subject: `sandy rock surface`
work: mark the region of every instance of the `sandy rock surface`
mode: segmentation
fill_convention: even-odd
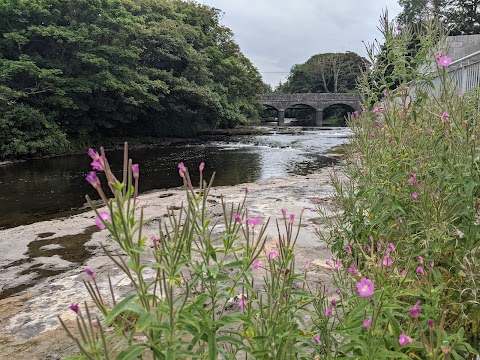
[[[131,291],[128,280],[103,253],[100,244],[114,250],[117,246],[107,236],[107,231],[99,231],[94,225],[94,213],[90,211],[74,216],[26,225],[0,231],[0,332],[0,352],[5,359],[59,359],[64,355],[76,353],[76,347],[61,327],[57,317],[61,316],[69,326],[73,326],[76,315],[68,308],[71,303],[81,303],[90,299],[82,281],[88,277],[83,270],[87,267],[94,269],[101,291],[108,292],[107,273],[112,277],[117,296],[121,297]],[[242,202],[246,186],[248,190],[247,205],[250,217],[271,218],[267,231],[267,250],[275,247],[277,236],[275,220],[282,220],[280,208],[287,207],[287,212],[295,214],[297,220],[303,208],[314,208],[315,204],[322,206],[328,214],[335,215],[337,210],[332,201],[333,188],[330,179],[331,168],[327,168],[318,173],[305,176],[289,176],[269,179],[261,182],[212,189],[210,201],[212,216],[221,215],[220,196],[228,203]],[[297,245],[297,268],[302,267],[308,259],[312,264],[308,271],[309,280],[313,285],[330,284],[330,270],[323,264],[332,257],[325,243],[319,240],[314,229],[322,230],[323,220],[316,211],[305,210],[299,239]],[[139,197],[139,205],[144,207],[145,217],[154,219],[143,230],[147,236],[156,234],[158,227],[157,219],[164,217],[169,207],[179,205],[184,198],[183,189],[171,189],[144,194]]]

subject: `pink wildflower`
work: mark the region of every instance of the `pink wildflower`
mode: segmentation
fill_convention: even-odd
[[[387,257],[384,257],[382,261],[382,265],[386,267],[390,267],[392,265],[393,261],[389,256],[385,256]]]
[[[109,213],[107,212],[99,212],[100,217],[96,217],[95,222],[95,223],[100,230],[104,230],[106,227],[104,224],[104,222],[111,222],[111,217]],[[102,220],[100,219],[103,219],[103,221],[103,223]]]
[[[418,266],[417,270],[416,268],[416,273],[420,275],[424,275],[424,270],[422,266]]]
[[[371,326],[372,320],[370,317],[369,319],[365,319],[362,324],[362,327],[365,328],[369,328]]]
[[[305,266],[306,270],[307,269],[311,266],[311,261],[309,260],[307,260]]]
[[[260,218],[246,218],[247,225],[248,224],[249,224],[253,227],[262,221],[261,220]]]
[[[417,258],[419,263],[422,264],[423,264],[424,260],[423,262],[423,257],[422,256],[418,256]]]
[[[275,252],[270,252],[269,254],[269,258],[271,259],[275,259],[277,257],[277,253]]]
[[[237,303],[241,311],[243,311],[244,308],[247,304],[246,296],[245,298],[242,294],[239,299]]]
[[[281,211],[284,219],[286,220],[286,208],[282,208]]]
[[[437,60],[440,67],[447,67],[452,63],[452,59],[450,57],[446,56],[440,56]]]
[[[294,220],[294,214],[290,214],[290,223],[293,224]]]
[[[352,251],[351,246],[347,244],[346,246],[345,244],[345,249],[348,254],[351,255],[352,255]]]
[[[358,271],[354,265],[355,264],[351,264],[348,269],[348,272],[354,276],[359,276],[361,275],[359,271]]]
[[[359,116],[359,112],[358,111],[354,111],[353,114],[355,118],[358,118]]]
[[[253,270],[257,270],[259,266],[259,261],[260,263],[259,259],[255,259],[253,263]]]
[[[79,314],[80,313],[80,309],[79,308],[78,303],[72,303],[69,308],[69,309],[73,311],[77,314]]]
[[[418,199],[419,196],[417,192],[414,192],[412,195],[412,199],[414,200]]]
[[[94,161],[98,161],[100,157],[99,153],[94,150],[95,149],[89,148],[88,150],[88,154],[92,159]]]
[[[446,120],[449,116],[449,114],[447,112],[443,112],[442,116],[441,114],[441,118],[443,121]]]
[[[374,286],[372,282],[367,278],[362,278],[359,283],[358,282],[356,286],[358,292],[361,297],[366,298],[372,296],[374,292]]]
[[[320,342],[319,337],[320,336],[317,335],[313,336],[313,341],[317,344],[321,343]]]
[[[332,308],[330,307],[328,307],[325,312],[325,316],[328,317],[332,316]]]
[[[237,213],[234,217],[236,222],[240,224],[242,224],[242,219]]]
[[[100,171],[104,171],[104,161],[102,157],[101,156],[97,159],[99,160],[94,160],[91,164],[93,170]]]
[[[179,162],[177,166],[178,166],[179,172],[180,177],[184,177],[187,170],[183,162]]]
[[[422,311],[419,305],[420,305],[420,301],[417,301],[415,305],[411,308],[409,310],[410,314],[412,318],[418,318]]]
[[[88,268],[87,268],[83,271],[85,271],[85,273],[93,279],[95,279],[95,273],[92,269]]]
[[[134,179],[138,179],[139,177],[139,164],[132,164],[132,174]]]
[[[205,163],[203,162],[201,162],[199,166],[199,171],[202,172],[203,171],[205,167]]]
[[[336,271],[337,271],[342,268],[343,268],[343,265],[342,260],[340,260],[335,264],[334,269]]]
[[[399,344],[402,346],[404,346],[412,342],[413,340],[404,333],[402,333],[399,337]]]
[[[394,247],[393,243],[389,242],[388,241],[387,246],[391,251],[395,251],[395,245]]]
[[[92,171],[86,176],[86,180],[96,189],[98,189],[99,188],[101,184],[99,179],[94,171]]]

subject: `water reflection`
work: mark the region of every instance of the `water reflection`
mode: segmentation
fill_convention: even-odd
[[[348,141],[349,130],[345,128],[310,130],[287,134],[274,133],[270,135],[237,137],[228,142],[214,142],[203,144],[170,146],[130,151],[130,157],[140,165],[141,173],[140,192],[181,186],[182,182],[178,175],[177,163],[182,161],[189,167],[194,181],[198,175],[198,166],[201,161],[206,161],[205,173],[208,178],[215,170],[216,176],[215,185],[220,186],[250,182],[290,174],[308,174],[334,161],[322,155],[325,151]],[[85,180],[85,176],[90,170],[88,155],[76,155],[28,161],[0,167],[0,184],[3,190],[0,194],[0,229],[76,213],[85,205],[85,193],[97,199],[96,193]],[[113,166],[113,170],[119,178],[123,155],[122,151],[107,152],[108,157]]]

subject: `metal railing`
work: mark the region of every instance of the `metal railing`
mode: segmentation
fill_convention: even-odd
[[[450,80],[455,86],[456,90],[464,93],[473,89],[480,87],[480,50],[467,56],[452,62],[447,69],[447,73]],[[436,89],[438,92],[440,86],[441,80],[438,75],[431,80]]]
[[[453,68],[449,72],[449,73],[454,84],[456,85],[457,89],[464,93],[475,88],[480,87],[480,51],[476,52],[471,54],[454,62],[449,66]]]

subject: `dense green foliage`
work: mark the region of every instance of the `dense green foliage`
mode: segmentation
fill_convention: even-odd
[[[256,95],[265,91],[259,74],[234,41],[232,32],[219,24],[220,11],[194,2],[175,0],[5,0],[0,3],[0,124],[2,131],[0,146],[1,157],[64,152],[72,141],[77,144],[91,142],[92,137],[98,138],[128,135],[179,136],[193,135],[199,128],[229,127],[255,119],[262,104]]]
[[[432,63],[432,54],[430,53],[446,35],[443,27],[438,20],[434,18],[421,22],[406,25],[396,24],[388,21],[388,13],[384,12],[380,19],[380,28],[383,32],[385,37],[384,43],[374,42],[367,47],[368,57],[373,66],[369,70],[367,78],[363,75],[363,81],[369,83],[367,104],[371,106],[378,100],[384,97],[384,91],[394,90],[401,85],[402,82],[408,82],[414,79],[422,78],[425,75],[423,69],[428,68]],[[437,29],[432,32],[432,28]]]
[[[318,54],[311,57],[308,61],[303,64],[298,64],[294,65],[286,82],[279,85],[275,91],[285,93],[302,93],[353,92],[356,87],[356,80],[358,76],[368,65],[368,61],[355,53],[350,52],[344,53],[332,53]]]
[[[385,97],[363,112],[358,118],[352,117],[349,122],[353,135],[345,165],[345,177],[336,179],[337,200],[344,210],[342,216],[331,223],[331,232],[327,238],[337,256],[336,263],[342,264],[335,274],[337,285],[347,294],[342,299],[342,317],[335,321],[332,332],[328,326],[321,328],[330,333],[325,358],[334,351],[342,354],[341,358],[374,359],[476,359],[480,345],[480,309],[479,304],[480,268],[478,264],[480,245],[480,224],[479,220],[480,186],[479,140],[480,136],[480,106],[478,90],[460,95],[452,82],[448,67],[435,57],[445,40],[433,44],[434,39],[442,36],[443,30],[431,22],[414,56],[405,46],[404,37],[396,37],[391,26],[383,28],[385,38],[392,38],[386,57],[392,56],[398,85],[395,91],[386,91]],[[362,79],[360,86],[368,105],[376,100],[378,87],[371,85],[380,82],[388,89],[393,78],[375,64]],[[353,298],[349,296],[359,278],[369,279],[376,288],[370,299]],[[418,69],[409,67],[418,63],[426,64],[433,72],[417,76],[413,84],[409,80]]]
[[[399,0],[398,3],[404,8],[398,17],[399,21],[403,23],[418,23],[434,16],[440,17],[445,27],[450,31],[450,35],[463,35],[480,34],[480,0]]]

